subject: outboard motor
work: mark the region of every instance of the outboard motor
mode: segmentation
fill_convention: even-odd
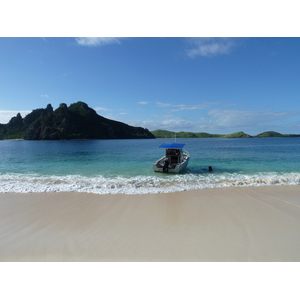
[[[164,160],[163,173],[168,173],[169,162],[169,158],[165,158]]]

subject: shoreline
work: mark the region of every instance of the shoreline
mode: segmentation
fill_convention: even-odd
[[[148,194],[95,194],[79,192],[39,193],[0,193],[0,261],[97,261],[121,262],[125,261],[170,262],[240,261],[300,261],[300,240],[299,236],[300,224],[300,185],[276,186],[254,186],[215,188],[170,193]]]
[[[300,181],[300,173],[291,172],[289,173],[280,172],[282,173],[269,172],[252,174],[224,173],[211,173],[206,171],[198,174],[189,173],[185,174],[181,178],[177,175],[168,176],[157,176],[157,174],[126,177],[127,176],[118,176],[111,177],[99,174],[89,176],[76,174],[70,175],[55,175],[19,174],[8,174],[0,175],[0,193],[32,194],[39,193],[66,193],[70,192],[87,193],[92,193],[98,195],[108,195],[112,194],[127,195],[157,194],[166,193],[172,193],[190,191],[199,191],[207,189],[219,189],[233,187],[247,187],[298,186]]]

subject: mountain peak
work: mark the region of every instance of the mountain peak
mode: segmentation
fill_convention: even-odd
[[[38,109],[34,110],[23,119],[20,114],[12,118],[8,124],[0,127],[0,138],[14,138],[34,140],[46,140],[69,139],[126,139],[149,138],[156,138],[148,130],[141,127],[136,127],[130,126],[124,123],[112,120],[106,119],[97,114],[96,111],[89,107],[86,103],[80,101],[72,104],[68,107],[65,103],[61,103],[55,111],[50,103],[45,109]]]

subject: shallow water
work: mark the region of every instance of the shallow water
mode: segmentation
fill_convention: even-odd
[[[231,186],[283,185],[300,184],[300,138],[251,138],[249,139],[176,139],[181,143],[186,143],[185,150],[189,151],[191,157],[188,168],[181,174],[165,174],[153,172],[152,163],[164,155],[164,150],[157,148],[161,143],[175,141],[170,139],[132,140],[82,140],[60,141],[0,141],[0,192],[52,192],[73,191],[97,193],[101,194],[120,193],[135,194],[169,192],[197,189]],[[214,171],[209,174],[207,166],[212,166]]]

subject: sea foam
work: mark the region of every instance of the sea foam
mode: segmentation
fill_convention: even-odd
[[[33,193],[56,192],[83,192],[99,194],[137,194],[160,193],[166,193],[209,188],[216,188],[242,186],[286,185],[300,185],[300,173],[287,173],[263,172],[254,174],[224,173],[216,174],[212,173],[202,174],[179,174],[181,175],[168,174],[162,176],[108,177],[103,176],[89,177],[78,175],[56,176],[42,176],[34,174],[8,174],[0,175],[0,192],[5,193],[13,192],[16,193]]]

